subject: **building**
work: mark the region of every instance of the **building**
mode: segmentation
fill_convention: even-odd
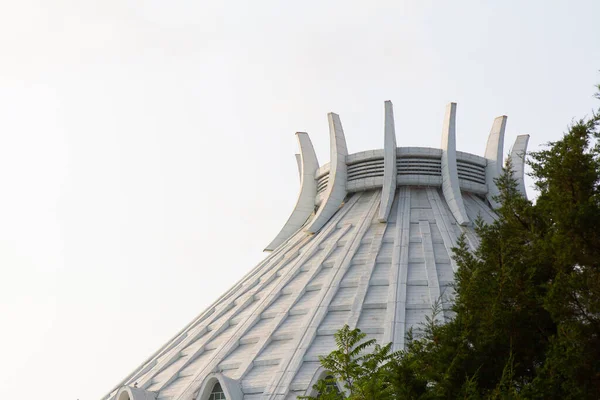
[[[328,114],[331,148],[330,163],[320,166],[307,133],[296,133],[301,151],[297,157],[301,184],[296,206],[280,232],[267,247],[271,254],[106,395],[102,400],[217,400],[295,399],[298,395],[311,394],[313,384],[327,373],[320,366],[317,356],[327,354],[336,347],[333,334],[345,324],[358,328],[381,343],[393,342],[394,350],[403,348],[407,329],[418,329],[435,304],[442,306],[438,318],[451,318],[452,283],[456,265],[451,257],[451,249],[463,232],[473,249],[479,243],[471,222],[480,217],[489,222],[494,219],[495,195],[499,192],[493,180],[501,174],[506,116],[494,119],[484,157],[456,151],[455,134],[456,103],[448,104],[443,124],[441,148],[397,147],[392,105],[389,101],[385,103],[384,148],[348,154],[339,115]],[[524,156],[529,136],[518,136],[511,152],[516,179],[524,195]]]

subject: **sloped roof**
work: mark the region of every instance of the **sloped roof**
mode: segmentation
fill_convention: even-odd
[[[318,355],[326,354],[335,348],[333,333],[345,324],[359,328],[382,343],[393,341],[395,348],[402,348],[406,329],[417,328],[431,312],[432,303],[440,297],[447,317],[454,268],[450,250],[461,232],[466,232],[471,240],[477,240],[471,227],[459,227],[453,218],[438,188],[400,187],[395,196],[389,220],[383,224],[376,219],[381,191],[366,191],[352,194],[322,230],[311,237],[299,231],[254,269],[218,301],[195,320],[183,333],[168,344],[159,356],[140,368],[127,383],[157,393],[157,399],[193,398],[204,378],[212,372],[218,372],[239,382],[245,399],[273,398],[276,393],[291,399],[306,392],[309,384],[319,367]],[[471,194],[464,194],[463,198],[470,218],[491,213],[481,198]]]

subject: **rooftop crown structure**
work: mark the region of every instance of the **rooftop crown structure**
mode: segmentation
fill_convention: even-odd
[[[498,190],[493,180],[501,174],[506,116],[494,119],[484,157],[456,151],[456,103],[448,104],[443,122],[441,148],[397,147],[392,102],[385,101],[384,148],[348,154],[342,125],[338,114],[328,114],[331,150],[330,163],[320,166],[307,133],[297,133],[300,150],[299,158],[300,191],[295,208],[279,233],[266,248],[271,254],[106,395],[102,400],[214,400],[295,399],[298,395],[312,394],[312,384],[328,373],[320,367],[318,356],[327,354],[335,348],[334,333],[345,324],[360,329],[382,344],[392,342],[394,349],[403,349],[408,329],[418,330],[435,303],[443,306],[438,318],[451,318],[452,282],[457,267],[450,254],[459,237],[464,232],[471,248],[476,248],[479,240],[471,224],[478,216],[493,222]],[[515,178],[524,196],[524,157],[529,135],[518,136],[511,153]]]

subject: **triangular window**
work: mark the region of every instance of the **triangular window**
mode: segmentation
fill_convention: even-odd
[[[208,400],[226,400],[226,397],[224,392],[219,382],[217,382],[213,387],[213,388],[209,397]]]

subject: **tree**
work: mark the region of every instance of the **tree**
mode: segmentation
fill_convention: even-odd
[[[356,400],[382,400],[394,398],[391,385],[389,383],[389,372],[388,367],[390,362],[398,357],[398,353],[391,352],[391,343],[382,347],[373,339],[364,341],[366,334],[357,329],[352,330],[346,325],[334,334],[337,347],[338,348],[325,357],[319,356],[321,364],[337,382],[341,383],[348,395],[331,389],[331,379],[322,379],[312,388],[319,393],[319,397],[299,397],[303,399],[319,399],[334,400],[346,398]]]
[[[545,361],[531,387],[531,394],[547,398],[600,398],[600,146],[598,126],[600,116],[596,113],[590,119],[576,121],[561,140],[550,144],[549,148],[532,154],[532,169],[540,195],[536,203],[536,211],[545,225],[544,236],[545,250],[544,257],[548,258],[552,274],[544,304],[556,325],[558,333],[551,338]]]

